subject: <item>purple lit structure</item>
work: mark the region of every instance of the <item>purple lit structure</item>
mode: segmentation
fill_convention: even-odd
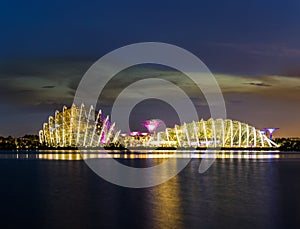
[[[155,133],[156,130],[161,123],[162,121],[158,119],[150,119],[152,120],[147,120],[143,122],[143,125],[146,127],[150,134]]]
[[[265,132],[269,132],[270,138],[269,136],[270,140],[272,140],[273,135],[274,131],[275,131],[280,128],[265,128],[265,130],[264,128]]]
[[[129,133],[131,134],[129,135],[133,136],[140,135],[140,132],[136,131],[134,131]]]

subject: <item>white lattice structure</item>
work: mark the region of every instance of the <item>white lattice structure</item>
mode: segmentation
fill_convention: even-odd
[[[157,133],[157,137],[162,145],[167,146],[190,147],[222,147],[226,148],[245,147],[278,147],[278,145],[272,141],[264,134],[259,130],[254,127],[242,122],[226,119],[227,120],[219,119],[210,119],[205,121],[203,119],[197,122],[185,123],[181,126],[175,125],[175,128],[168,128],[163,132]]]
[[[141,143],[135,145],[150,146],[198,147],[215,147],[232,148],[243,147],[247,148],[256,147],[278,147],[278,145],[271,140],[261,131],[245,123],[228,119],[215,119],[203,120],[197,122],[185,123],[180,126],[177,125],[173,128],[167,128],[162,132],[158,132],[155,137],[151,137],[146,141],[147,136],[140,139]],[[92,147],[105,146],[109,144],[124,143],[124,137],[120,137],[120,131],[115,131],[115,124],[109,122],[109,116],[103,117],[100,111],[96,112],[93,106],[86,108],[82,103],[81,107],[73,105],[69,108],[64,105],[62,111],[56,111],[54,116],[49,116],[48,121],[43,124],[43,129],[39,131],[39,135],[40,143],[50,147]],[[130,144],[129,147],[136,147]]]
[[[109,117],[107,115],[104,119],[100,111],[96,112],[92,105],[87,109],[83,104],[79,107],[73,104],[69,109],[64,105],[62,111],[56,111],[53,117],[49,115],[48,122],[43,124],[43,129],[39,131],[39,136],[40,142],[50,147],[95,147],[105,145],[116,142],[119,136],[120,132],[115,132],[115,123],[111,124],[109,121]]]

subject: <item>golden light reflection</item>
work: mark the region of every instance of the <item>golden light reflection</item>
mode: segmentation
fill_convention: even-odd
[[[74,160],[82,160],[81,154],[37,154],[37,159],[46,160],[71,160],[69,161]]]
[[[154,228],[162,228],[160,229],[169,228],[183,228],[183,216],[181,202],[181,196],[180,194],[178,176],[172,177],[172,179],[165,183],[157,186],[153,190],[154,193],[152,197],[154,202],[156,203],[153,208],[153,212],[154,222],[159,222]],[[173,160],[174,162],[173,166],[176,167],[176,160]]]
[[[213,158],[220,159],[227,159],[250,160],[272,159],[289,158],[300,158],[300,154],[284,153],[278,151],[274,152],[264,151],[215,151],[217,152],[209,151],[189,151],[191,152],[183,151],[154,151],[146,153],[142,152],[128,153],[117,151],[77,151],[67,150],[65,151],[45,151],[37,153],[27,153],[5,154],[0,154],[0,159],[22,159],[59,160],[63,160],[70,161],[74,160],[99,159],[125,159],[129,160],[136,159],[181,159],[179,158],[186,159],[188,158],[193,159]]]

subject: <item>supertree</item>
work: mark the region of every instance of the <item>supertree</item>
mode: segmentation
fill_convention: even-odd
[[[161,120],[157,119],[153,119],[149,120],[145,120],[143,123],[143,126],[145,126],[149,132],[150,134],[154,134],[155,135],[156,130],[158,127],[162,122]]]
[[[273,133],[278,129],[280,128],[265,128],[265,130],[264,128],[265,132],[269,132],[270,138],[269,136],[270,140],[272,140],[273,134]]]

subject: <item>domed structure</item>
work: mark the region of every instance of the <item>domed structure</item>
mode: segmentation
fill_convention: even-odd
[[[163,132],[159,132],[157,135],[158,142],[162,145],[168,146],[191,147],[222,147],[226,148],[245,147],[278,147],[278,145],[268,138],[259,130],[254,127],[242,122],[232,120],[228,119],[225,120],[221,119],[214,119],[210,119],[205,121],[203,119],[197,122],[193,122],[179,126],[177,125],[173,128],[168,128]]]
[[[151,129],[149,134],[141,134],[141,136],[124,134],[120,135],[120,131],[115,131],[115,123],[110,123],[108,115],[104,118],[99,110],[97,113],[93,107],[86,108],[83,104],[79,107],[73,104],[69,109],[65,105],[61,111],[56,111],[53,117],[49,115],[48,122],[43,124],[43,129],[39,131],[39,136],[40,142],[50,147],[97,147],[111,145],[115,146],[120,144],[126,147],[195,147],[193,148],[202,147],[243,148],[250,148],[255,147],[259,148],[268,147],[278,147],[278,145],[268,138],[265,133],[245,123],[228,119],[215,119],[201,120],[197,122],[185,123],[181,126],[177,125],[173,128],[166,128],[164,131],[156,133]],[[155,120],[150,120],[153,125],[158,122]]]
[[[50,147],[95,147],[105,145],[116,142],[120,133],[114,131],[115,127],[115,124],[110,124],[108,115],[107,117],[103,118],[101,111],[96,112],[92,105],[90,108],[86,108],[83,104],[79,107],[73,104],[69,109],[64,105],[62,111],[56,111],[53,117],[49,115],[48,122],[43,124],[43,129],[39,131],[39,136],[40,142]]]

